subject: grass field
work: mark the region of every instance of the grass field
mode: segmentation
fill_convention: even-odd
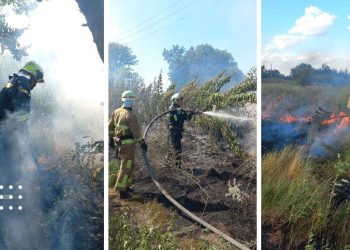
[[[348,249],[350,245],[350,202],[345,202],[336,207],[332,199],[336,183],[342,178],[350,176],[350,172],[348,167],[350,160],[350,151],[349,136],[338,137],[336,142],[344,146],[340,149],[333,145],[324,150],[336,150],[334,157],[330,157],[321,161],[310,156],[310,148],[313,142],[323,136],[318,130],[310,136],[308,145],[287,147],[280,151],[270,151],[262,156],[262,199],[263,247],[267,249]],[[262,111],[267,118],[278,120],[282,115],[289,114],[301,117],[312,114],[320,107],[336,113],[343,111],[348,112],[346,107],[350,92],[350,87],[310,86],[304,87],[286,83],[264,83],[262,87]]]

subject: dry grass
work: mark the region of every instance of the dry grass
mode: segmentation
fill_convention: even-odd
[[[262,181],[262,190],[263,224],[272,226],[271,233],[280,235],[276,241],[279,241],[278,245],[293,249],[302,246],[306,246],[311,235],[312,240],[323,246],[336,247],[332,249],[340,249],[350,242],[350,234],[349,219],[345,217],[350,215],[350,204],[345,204],[338,208],[332,207],[331,202],[332,188],[335,182],[334,171],[327,171],[321,176],[313,174],[315,167],[312,162],[306,162],[302,159],[302,155],[300,150],[287,147],[283,151],[266,154],[262,162],[262,172],[263,176]]]

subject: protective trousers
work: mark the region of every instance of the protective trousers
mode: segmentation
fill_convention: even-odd
[[[181,159],[182,147],[181,143],[182,135],[182,130],[180,129],[170,129],[169,132],[169,137],[172,147],[175,158],[175,166],[177,167],[181,167]]]
[[[118,191],[126,191],[127,187],[131,185],[132,181],[132,177],[134,168],[135,150],[135,145],[126,145],[128,146],[123,146],[117,149],[118,151],[119,149],[119,158],[121,159],[120,168],[117,180],[115,186],[115,190]]]

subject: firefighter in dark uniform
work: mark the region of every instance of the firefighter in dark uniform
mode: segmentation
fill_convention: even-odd
[[[28,129],[27,122],[29,118],[31,97],[31,92],[38,82],[44,82],[44,77],[42,68],[35,61],[28,61],[18,73],[9,76],[9,80],[1,90],[0,93],[0,184],[10,183],[12,184],[21,177],[21,169],[19,166],[23,157],[22,153],[25,154],[29,152],[21,152],[22,147],[18,146],[22,143],[25,143],[26,139],[28,136]]]
[[[20,126],[26,123],[29,118],[31,97],[31,90],[35,87],[38,82],[44,82],[44,77],[42,68],[34,61],[29,61],[31,62],[26,63],[22,69],[20,69],[19,73],[9,76],[9,80],[1,91],[0,94],[0,126],[7,118],[11,118]]]
[[[195,113],[191,110],[187,111],[181,108],[183,97],[179,93],[175,93],[171,98],[172,105],[168,108],[172,111],[169,114],[169,121],[168,125],[169,133],[169,138],[174,156],[175,160],[175,166],[181,168],[181,158],[182,148],[181,141],[182,137],[184,122],[191,120]]]

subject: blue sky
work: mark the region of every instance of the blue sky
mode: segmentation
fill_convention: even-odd
[[[325,0],[313,1],[300,1],[262,0],[262,56],[263,64],[279,69],[284,73],[289,74],[290,68],[302,62],[309,63],[318,68],[321,64],[326,63],[331,66],[338,69],[349,69],[350,61],[350,5],[348,0],[339,0],[329,1]]]
[[[109,41],[116,41],[131,47],[140,62],[134,69],[149,83],[159,73],[161,68],[166,75],[168,71],[167,63],[163,60],[162,53],[164,48],[170,49],[175,44],[183,45],[187,50],[190,46],[194,46],[206,43],[211,44],[216,48],[229,51],[233,56],[238,64],[238,66],[245,74],[252,67],[256,65],[256,0],[161,0],[114,0],[109,2],[109,25],[108,29],[109,35]],[[143,25],[133,29],[132,28],[143,23]],[[152,19],[145,22],[148,18]]]

